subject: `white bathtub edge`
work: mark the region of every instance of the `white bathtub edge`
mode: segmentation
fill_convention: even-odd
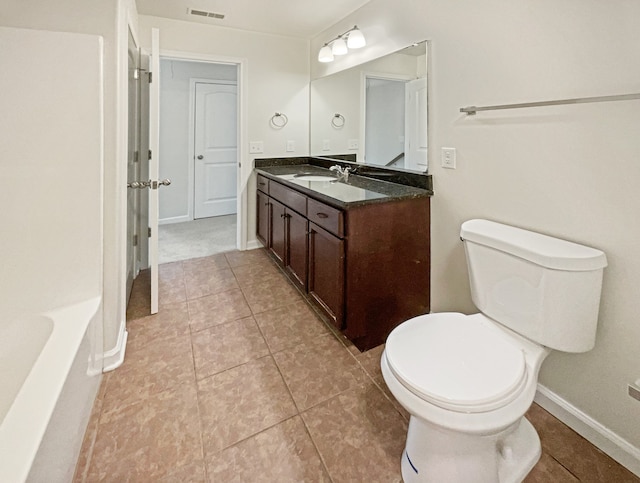
[[[16,397],[0,428],[0,481],[25,481],[27,477],[57,403],[59,397],[80,345],[89,324],[101,306],[101,297],[98,296],[74,305],[53,310],[43,314],[58,320],[62,317],[69,317],[78,323],[57,324],[34,365],[28,377],[29,384],[25,384]],[[65,377],[50,377],[51,374],[65,375]],[[23,427],[25,422],[29,422],[30,428]],[[64,350],[73,346],[74,351]],[[89,312],[93,317],[86,317]],[[83,315],[79,320],[76,315]],[[43,392],[48,397],[42,398]],[[18,434],[24,437],[15,438]]]

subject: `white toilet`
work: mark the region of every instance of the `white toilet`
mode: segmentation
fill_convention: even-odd
[[[541,456],[540,441],[534,428],[524,417],[534,398],[539,370],[543,361],[552,349],[568,352],[584,352],[594,348],[603,270],[607,263],[604,252],[570,242],[486,220],[470,220],[462,224],[461,235],[467,257],[472,299],[482,313],[467,316],[459,313],[437,313],[415,317],[395,328],[388,337],[381,362],[383,376],[392,394],[411,415],[406,443],[401,462],[403,482],[472,483],[520,482],[528,474]]]

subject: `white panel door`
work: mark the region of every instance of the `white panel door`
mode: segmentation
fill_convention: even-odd
[[[195,83],[195,127],[194,152],[195,156],[194,177],[194,219],[202,218],[236,213],[237,181],[237,86],[225,84]]]
[[[152,44],[149,71],[152,77],[152,82],[149,87],[149,147],[151,154],[149,161],[149,175],[151,183],[149,187],[149,227],[151,234],[149,241],[149,258],[151,285],[151,314],[156,314],[158,310],[159,288],[158,265],[158,227],[159,205],[158,189],[159,163],[159,98],[160,89],[159,48],[159,29],[152,28]]]
[[[405,167],[412,170],[427,171],[427,152],[428,148],[427,137],[427,78],[422,78],[408,82],[406,86],[406,117],[405,124],[406,128],[405,141]]]

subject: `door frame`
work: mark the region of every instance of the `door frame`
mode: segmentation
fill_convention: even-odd
[[[247,186],[252,167],[248,161],[243,164],[243,160],[249,159],[246,144],[248,129],[247,101],[248,95],[247,59],[231,57],[160,49],[160,59],[236,65],[237,69],[236,83],[238,90],[237,115],[237,144],[238,148],[237,155],[238,168],[237,185],[237,205],[236,209],[237,215],[236,246],[239,251],[247,249],[248,231],[246,224],[248,199]],[[195,96],[192,100],[190,92],[190,133],[194,123],[192,110],[194,106]],[[189,162],[189,168],[190,190],[193,191],[193,162]],[[189,195],[189,211],[193,216],[193,195]],[[194,160],[193,143],[190,143],[189,154],[191,160]]]
[[[188,211],[187,215],[190,221],[195,219],[195,153],[194,146],[195,134],[195,106],[196,96],[195,89],[197,83],[215,84],[224,85],[238,85],[238,81],[218,80],[203,78],[190,78],[189,83],[189,147],[188,156],[190,161],[188,165]],[[236,162],[239,162],[240,155],[237,145],[236,158]],[[238,101],[236,101],[236,110],[238,106]],[[237,189],[236,193],[237,197],[239,193]],[[239,115],[238,110],[235,114]],[[238,128],[239,123],[237,119]]]
[[[362,162],[366,162],[366,112],[367,80],[371,78],[376,79],[394,81],[402,81],[407,82],[415,78],[411,76],[402,74],[394,74],[370,71],[361,71],[360,94],[360,140],[358,158],[362,160]]]

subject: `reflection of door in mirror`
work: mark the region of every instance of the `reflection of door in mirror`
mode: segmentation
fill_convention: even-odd
[[[405,138],[405,89],[406,81],[399,79],[386,79],[366,76],[365,85],[366,92],[365,97],[365,163],[389,167],[405,168],[405,154],[404,150]]]
[[[428,129],[427,122],[427,78],[420,78],[409,82],[405,85],[405,135],[404,146],[405,158],[404,167],[412,170],[427,171],[427,147],[428,149],[427,136]]]
[[[310,87],[310,152],[311,156],[334,157],[340,159],[338,155],[355,154],[357,162],[427,172],[428,120],[427,75],[427,42],[422,42],[397,52],[313,81]],[[339,128],[330,123],[337,112],[346,120]]]

